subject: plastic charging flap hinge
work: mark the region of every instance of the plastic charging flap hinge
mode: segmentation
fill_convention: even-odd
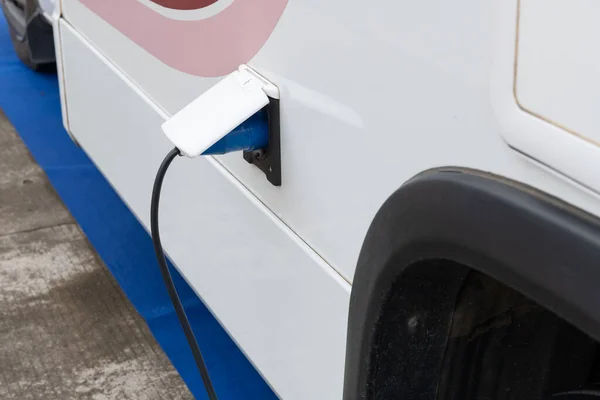
[[[162,125],[163,131],[169,140],[187,157],[195,157],[201,154],[257,112],[269,105],[270,101],[279,99],[279,91],[277,87],[246,65],[241,65],[239,69],[226,77],[174,115]]]

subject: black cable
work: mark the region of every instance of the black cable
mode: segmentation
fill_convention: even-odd
[[[171,300],[185,334],[200,373],[207,393],[210,400],[218,400],[201,352],[198,344],[174,284],[164,255],[159,232],[159,204],[162,185],[164,178],[169,166],[176,156],[180,155],[179,149],[175,148],[168,153],[159,168],[155,179],[151,201],[151,234],[158,263]]]

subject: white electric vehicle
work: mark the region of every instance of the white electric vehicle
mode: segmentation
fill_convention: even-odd
[[[596,0],[440,0],[369,2],[358,0],[79,0],[2,0],[20,57],[33,68],[52,61],[37,45],[53,33],[65,128],[93,160],[135,215],[149,229],[152,185],[159,163],[174,145],[162,125],[243,67],[274,87],[279,109],[276,160],[265,169],[252,160],[263,153],[242,153],[186,158],[174,163],[164,187],[161,208],[163,246],[179,270],[279,396],[284,399],[532,400],[600,398],[600,166],[600,2]],[[204,124],[188,116],[177,129],[194,132]],[[230,112],[225,100],[209,114]]]

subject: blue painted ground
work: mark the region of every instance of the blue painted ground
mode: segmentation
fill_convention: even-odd
[[[163,284],[155,258],[150,237],[86,155],[72,143],[62,125],[56,74],[39,74],[30,71],[20,63],[13,51],[5,21],[0,12],[0,107],[15,127],[37,162],[46,173],[50,181],[104,262],[113,274],[136,309],[145,319],[153,334],[198,400],[206,398],[194,361]],[[203,352],[218,395],[220,399],[275,399],[276,397],[253,367],[177,272],[173,274],[179,292]]]

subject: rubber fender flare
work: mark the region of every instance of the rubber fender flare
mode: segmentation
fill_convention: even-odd
[[[449,272],[442,279],[449,281],[448,293],[457,293],[465,271],[472,269],[488,275],[520,292],[574,325],[596,339],[600,339],[600,220],[546,194],[514,181],[475,170],[446,168],[426,171],[410,180],[389,197],[376,214],[363,243],[356,268],[350,302],[345,371],[344,400],[369,398],[369,378],[377,322],[393,284],[399,280],[412,264],[425,260],[447,260],[466,266],[463,271]]]

